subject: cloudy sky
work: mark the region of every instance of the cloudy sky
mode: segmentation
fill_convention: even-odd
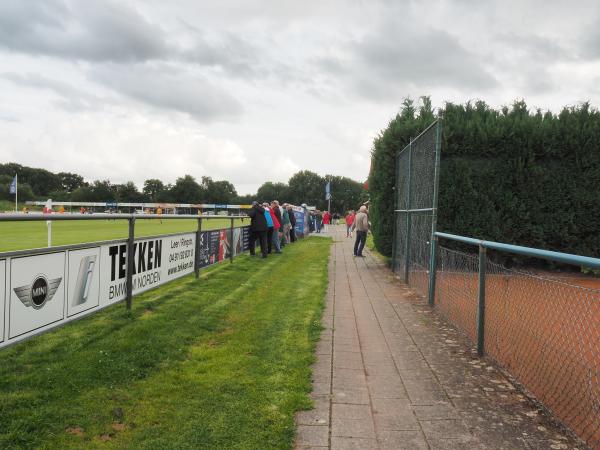
[[[279,0],[221,0],[217,2],[189,0],[104,1],[88,0],[0,0],[0,161],[80,173],[87,179],[132,180],[141,186],[147,177],[172,182],[183,173],[232,181],[240,193],[254,192],[265,180],[284,181],[301,168],[364,180],[368,173],[371,141],[396,113],[404,96],[430,95],[435,105],[481,98],[495,106],[510,104],[515,98],[524,98],[530,106],[554,110],[586,100],[600,104],[600,5],[597,1],[477,0],[404,1],[346,0],[293,1]]]

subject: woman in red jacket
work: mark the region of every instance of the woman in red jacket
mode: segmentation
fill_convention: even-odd
[[[331,220],[331,216],[328,210],[323,215],[322,217],[323,221],[324,231],[327,232],[327,226],[330,224]]]
[[[351,209],[345,219],[345,220],[347,228],[347,237],[352,237],[352,227],[355,217],[355,212]]]

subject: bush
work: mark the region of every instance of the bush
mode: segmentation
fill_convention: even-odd
[[[438,230],[490,240],[593,256],[598,256],[600,241],[597,225],[600,221],[600,131],[600,113],[586,102],[576,107],[566,107],[557,115],[540,111],[530,112],[523,101],[515,102],[510,109],[495,110],[481,101],[462,105],[448,103],[438,112],[444,117],[440,185]],[[375,245],[382,254],[390,255],[393,234],[395,163],[394,155],[434,119],[430,104],[426,98],[417,115],[411,100],[405,100],[401,111],[374,142],[372,154],[372,170],[369,181],[371,193]]]

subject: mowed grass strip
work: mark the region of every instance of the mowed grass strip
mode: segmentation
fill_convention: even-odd
[[[310,238],[285,247],[283,255],[271,255],[266,261],[258,257],[240,256],[233,264],[225,263],[204,272],[199,281],[189,276],[135,298],[132,313],[127,314],[122,303],[95,315],[0,352],[0,448],[127,448],[170,449],[187,448],[240,449],[291,448],[294,434],[294,411],[310,407],[310,366],[318,337],[326,287],[330,239]]]
[[[126,239],[128,235],[128,220],[84,220],[82,221],[56,221],[52,223],[52,246],[92,242],[104,240]],[[0,252],[47,247],[47,228],[46,221],[38,221],[34,222],[0,222]],[[197,219],[170,219],[165,218],[161,221],[157,219],[136,219],[135,232],[136,237],[150,236],[164,234],[192,232],[197,230]],[[230,219],[222,218],[203,218],[202,230],[230,228]],[[235,220],[234,226],[250,225],[248,220]]]

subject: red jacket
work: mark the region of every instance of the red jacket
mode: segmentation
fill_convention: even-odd
[[[326,224],[330,224],[331,215],[327,212],[323,215],[323,223]]]
[[[274,230],[278,230],[280,227],[281,226],[279,221],[273,210],[274,209],[270,207],[269,210],[270,215],[273,221],[274,226]]]
[[[355,215],[353,214],[349,214],[345,219],[347,225],[349,226],[353,224],[355,217]]]

